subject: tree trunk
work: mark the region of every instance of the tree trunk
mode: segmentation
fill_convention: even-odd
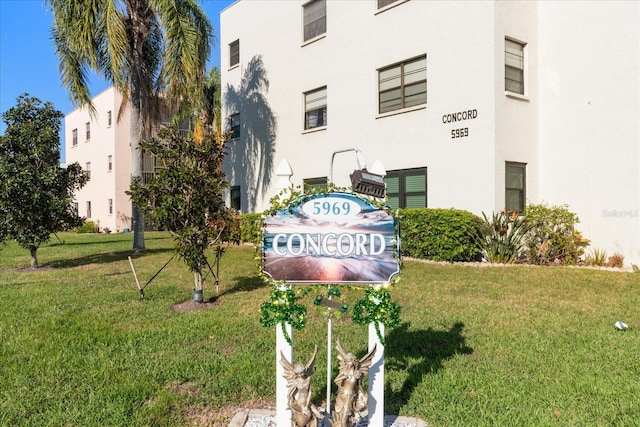
[[[30,246],[30,253],[31,257],[30,264],[31,268],[38,268],[37,253],[37,251],[38,247],[34,246]]]
[[[203,302],[203,287],[202,272],[200,266],[198,266],[198,267],[194,272],[194,301],[197,302]]]
[[[143,155],[139,148],[140,136],[140,98],[135,89],[133,89],[131,94],[132,98],[130,104],[131,113],[130,134],[131,156],[131,176],[132,180],[136,178],[142,179],[143,163]],[[133,252],[136,253],[145,251],[144,230],[144,218],[143,214],[136,206],[132,204],[132,220],[133,242]]]

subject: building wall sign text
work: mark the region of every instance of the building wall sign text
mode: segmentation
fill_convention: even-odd
[[[477,118],[478,114],[477,109],[471,109],[462,111],[442,115],[442,124],[448,124],[455,123],[463,121],[470,120]],[[452,139],[468,137],[469,135],[469,127],[461,127],[459,128],[451,129],[450,134]]]

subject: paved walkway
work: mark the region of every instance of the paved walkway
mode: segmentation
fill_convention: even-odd
[[[239,409],[228,427],[278,427],[275,423],[275,410],[247,409]],[[391,415],[385,415],[384,426],[369,426],[372,427],[427,427],[427,424],[422,420],[417,418]],[[367,420],[361,420],[356,427],[369,427]],[[322,423],[322,427],[326,424],[328,427],[328,423]],[[279,426],[282,427],[289,427],[287,426]]]

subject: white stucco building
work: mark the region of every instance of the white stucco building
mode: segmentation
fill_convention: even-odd
[[[568,1],[479,1],[365,0],[259,1],[240,0],[221,12],[221,65],[225,118],[235,137],[225,169],[233,187],[232,203],[243,211],[260,211],[287,180],[296,185],[322,183],[332,172],[335,184],[349,185],[348,175],[356,168],[355,153],[338,153],[331,170],[332,153],[347,148],[358,148],[364,155],[370,169],[378,159],[384,166],[391,206],[465,209],[478,215],[504,209],[521,210],[526,202],[566,205],[581,218],[578,228],[594,247],[623,254],[627,264],[640,262],[640,2]]]
[[[129,189],[131,173],[131,150],[129,142],[130,119],[126,109],[118,121],[118,113],[122,99],[121,95],[112,87],[100,93],[93,99],[96,115],[92,116],[87,108],[78,108],[65,116],[65,150],[67,163],[77,162],[90,173],[90,181],[74,195],[78,214],[96,223],[102,231],[121,232],[131,229],[131,202],[125,191]]]

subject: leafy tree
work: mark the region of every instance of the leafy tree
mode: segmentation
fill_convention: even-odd
[[[142,176],[142,153],[139,147],[139,141],[148,137],[157,123],[159,111],[159,92],[169,107],[192,110],[189,100],[199,99],[204,79],[204,71],[213,38],[212,27],[206,15],[196,0],[46,0],[53,12],[54,20],[52,35],[60,65],[62,80],[74,103],[88,107],[95,114],[87,83],[89,71],[93,70],[111,82],[124,97],[123,104],[128,104],[131,116],[130,144],[132,151],[132,180]],[[134,239],[133,251],[144,251],[144,218],[134,202],[132,211]]]
[[[205,251],[211,246],[238,239],[239,233],[238,229],[239,221],[232,209],[227,208],[223,197],[224,191],[228,185],[221,170],[217,166],[224,154],[223,148],[212,133],[205,134],[199,142],[191,136],[181,136],[176,127],[173,126],[159,131],[158,137],[141,142],[141,148],[155,156],[160,170],[145,185],[139,180],[132,181],[131,190],[127,192],[151,222],[159,228],[170,231],[174,238],[179,254],[194,275],[194,290],[202,291],[203,275],[207,262]]]
[[[69,229],[82,224],[83,218],[78,217],[71,204],[73,193],[79,189],[88,181],[88,177],[77,162],[64,168],[59,165],[59,133],[63,114],[47,101],[43,106],[39,99],[24,94],[17,98],[17,105],[2,114],[2,118],[6,126],[6,133],[0,137],[0,241],[14,239],[24,248],[31,251],[31,267],[38,267],[37,251],[41,244],[49,240],[52,233]]]

